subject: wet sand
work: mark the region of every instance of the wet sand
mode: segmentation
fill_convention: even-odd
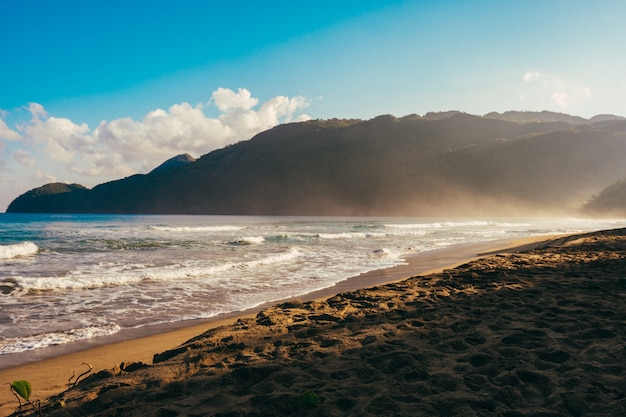
[[[357,290],[346,289],[329,298],[310,301],[293,300],[255,312],[215,328],[216,323],[104,346],[46,361],[0,371],[0,380],[27,379],[33,383],[33,398],[42,400],[46,415],[264,416],[268,415],[379,416],[485,415],[490,416],[577,416],[624,415],[626,411],[626,329],[626,230],[618,230],[559,238],[521,252],[501,250],[443,272],[398,280],[405,271],[397,270],[385,278],[393,283]],[[75,387],[48,401],[46,397],[63,391],[68,377],[85,369],[83,361],[92,363],[95,371]],[[14,410],[16,402],[7,391],[0,398],[1,410]]]

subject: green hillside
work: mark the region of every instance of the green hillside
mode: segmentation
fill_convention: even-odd
[[[603,190],[596,196],[595,195],[584,205],[583,212],[590,215],[599,216],[626,217],[626,178],[611,185]]]

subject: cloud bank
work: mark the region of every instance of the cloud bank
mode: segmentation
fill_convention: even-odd
[[[69,119],[49,115],[42,105],[32,102],[27,109],[29,119],[17,124],[12,129],[5,121],[8,112],[0,110],[0,171],[20,180],[11,184],[0,179],[0,185],[12,195],[0,195],[0,208],[21,193],[50,181],[77,182],[89,186],[105,181],[134,174],[147,172],[169,158],[182,153],[190,153],[195,157],[251,137],[278,124],[311,119],[302,111],[310,104],[302,97],[276,96],[262,103],[246,89],[240,87],[237,92],[224,88],[219,88],[213,92],[209,101],[194,106],[185,102],[173,105],[167,110],[157,109],[148,113],[140,120],[125,118],[109,121],[103,121],[93,129],[85,124],[76,123]],[[216,117],[207,117],[205,110],[212,106],[216,107],[220,114]]]

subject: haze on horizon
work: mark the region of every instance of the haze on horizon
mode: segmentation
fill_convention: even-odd
[[[360,1],[274,2],[270,5],[252,2],[213,5],[209,2],[119,1],[96,3],[71,0],[19,2],[6,3],[0,16],[0,34],[4,40],[0,73],[0,212],[21,193],[52,181],[93,185],[137,173],[145,173],[176,154],[189,153],[196,157],[253,135],[281,123],[318,118],[371,118],[384,113],[400,116],[453,109],[480,115],[493,111],[520,110],[561,112],[588,118],[598,114],[626,115],[626,56],[622,51],[625,37],[626,3],[613,0],[593,2],[566,0],[515,2],[461,1]]]

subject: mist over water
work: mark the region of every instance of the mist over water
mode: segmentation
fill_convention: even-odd
[[[424,252],[457,244],[540,235],[578,232],[623,227],[626,222],[570,219],[514,219],[337,218],[214,216],[25,215],[2,214],[0,218],[0,355],[24,351],[112,334],[121,330],[206,317],[239,310],[332,286],[338,282],[365,272],[403,264],[406,258]]]

